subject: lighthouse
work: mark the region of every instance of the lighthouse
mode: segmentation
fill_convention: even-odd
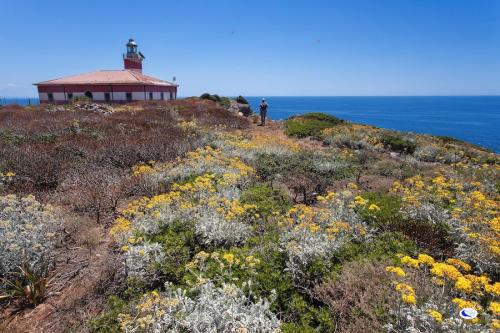
[[[38,89],[39,97],[41,103],[55,103],[62,104],[70,102],[73,98],[83,96],[97,102],[116,103],[120,103],[145,100],[173,100],[177,98],[177,84],[146,75],[142,74],[142,64],[146,57],[138,50],[138,46],[134,39],[129,39],[126,45],[126,53],[123,54],[124,70],[102,70],[36,83]]]
[[[130,70],[137,71],[142,73],[142,62],[145,58],[143,54],[138,51],[138,46],[134,39],[130,39],[126,45],[127,52],[123,55],[124,61],[124,70]]]

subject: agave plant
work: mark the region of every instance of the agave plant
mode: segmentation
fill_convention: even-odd
[[[15,279],[2,279],[3,288],[0,291],[0,299],[7,299],[11,300],[15,299],[19,299],[31,306],[35,306],[41,303],[45,297],[49,280],[47,277],[48,273],[48,267],[45,268],[36,272],[23,262],[22,266],[19,266],[19,270]]]

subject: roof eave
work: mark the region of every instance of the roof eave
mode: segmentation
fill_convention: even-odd
[[[52,85],[56,86],[65,85],[150,85],[165,86],[169,86],[178,87],[180,86],[176,84],[164,83],[156,83],[146,82],[124,83],[117,82],[105,83],[101,83],[103,82],[95,83],[84,82],[78,83],[55,83],[41,82],[32,84],[36,86],[43,85],[47,86]]]

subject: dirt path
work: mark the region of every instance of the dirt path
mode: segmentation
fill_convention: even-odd
[[[261,134],[267,136],[274,137],[280,141],[292,141],[300,146],[305,149],[324,149],[325,147],[321,141],[314,139],[310,138],[300,139],[289,138],[284,132],[284,126],[282,121],[278,121],[268,120],[265,126],[260,126],[256,124],[251,124],[249,128],[240,131],[244,134],[257,135]]]

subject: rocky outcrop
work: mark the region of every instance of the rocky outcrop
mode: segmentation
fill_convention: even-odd
[[[229,111],[237,113],[241,113],[242,115],[247,117],[251,115],[253,113],[249,104],[245,104],[239,103],[234,100],[231,100],[228,109]]]
[[[104,115],[110,115],[115,111],[113,107],[105,104],[91,103],[77,103],[79,104],[68,105],[70,106],[55,105],[51,105],[46,108],[47,111],[52,112],[63,112],[69,110],[82,110],[95,112]]]
[[[94,112],[106,115],[112,114],[115,110],[110,106],[105,104],[91,103],[84,103],[80,104],[76,104],[75,109],[81,110],[85,110]]]

